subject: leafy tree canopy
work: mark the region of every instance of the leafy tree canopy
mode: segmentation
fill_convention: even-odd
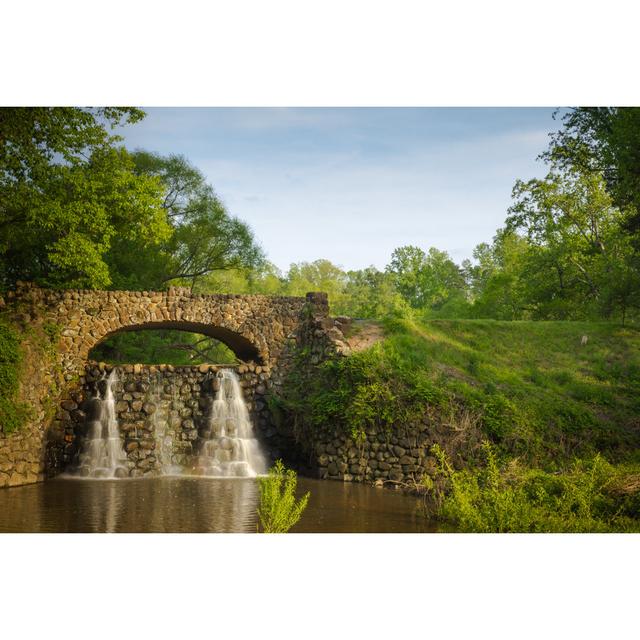
[[[587,317],[594,314],[609,318],[617,307],[625,307],[629,305],[633,293],[630,286],[633,276],[629,261],[631,255],[629,239],[622,231],[623,213],[613,205],[602,176],[595,172],[579,172],[574,169],[561,171],[553,170],[544,180],[518,181],[513,190],[514,201],[507,219],[507,228],[524,231],[532,248],[530,252],[528,299],[537,303],[542,308],[564,309],[559,316],[555,313],[545,313],[547,317]],[[630,283],[620,289],[621,281]]]
[[[138,150],[133,155],[136,174],[147,179],[159,180],[162,186],[162,207],[172,232],[157,248],[125,236],[116,239],[109,254],[109,259],[116,283],[120,288],[135,289],[159,289],[171,284],[186,284],[199,290],[207,290],[208,277],[215,272],[233,270],[257,270],[264,263],[264,255],[247,224],[230,215],[202,173],[183,157],[174,155],[166,157]]]
[[[0,108],[0,281],[2,288],[12,287],[17,280],[30,280],[44,286],[62,288],[105,288],[113,282],[105,257],[115,237],[130,239],[146,245],[153,245],[169,237],[171,230],[166,222],[161,199],[161,183],[157,178],[135,174],[133,161],[125,149],[117,146],[119,139],[108,132],[106,127],[139,120],[144,114],[138,110],[119,108],[97,109],[65,108]]]
[[[553,138],[549,150],[542,156],[558,163],[564,168],[573,167],[579,171],[601,173],[614,204],[627,214],[627,228],[634,233],[640,232],[640,107],[583,107],[572,109],[562,117],[563,127]],[[636,243],[636,247],[640,250],[640,244]]]
[[[390,263],[387,268],[387,272],[393,275],[398,290],[412,307],[417,308],[439,309],[452,298],[465,296],[465,284],[462,271],[451,259],[448,254],[433,247],[426,253],[420,248],[413,246],[405,246],[397,249],[393,252]]]

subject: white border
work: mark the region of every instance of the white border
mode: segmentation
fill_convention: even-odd
[[[136,104],[146,106],[311,106],[403,105],[536,106],[603,104],[633,105],[638,103],[637,62],[637,20],[629,0],[610,0],[605,4],[591,0],[539,0],[532,2],[505,0],[451,0],[445,3],[421,0],[290,0],[168,1],[120,0],[90,4],[83,0],[25,0],[3,4],[0,36],[0,57],[3,62],[0,104]]]
[[[295,106],[362,105],[503,105],[640,104],[637,77],[637,20],[630,2],[610,0],[606,4],[572,0],[432,2],[316,1],[151,2],[114,0],[106,4],[64,0],[35,2],[24,0],[2,6],[0,24],[0,104],[87,104]],[[344,638],[431,636],[452,638],[628,638],[636,607],[637,536],[281,536],[90,536],[2,535],[1,545],[0,629],[5,637],[83,638],[182,637]]]

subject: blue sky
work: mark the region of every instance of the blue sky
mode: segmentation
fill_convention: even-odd
[[[548,134],[560,127],[551,108],[162,108],[148,108],[146,120],[122,130],[127,147],[184,155],[205,174],[231,213],[249,224],[270,260],[284,271],[293,262],[326,258],[348,270],[374,265],[383,269],[395,247],[411,244],[445,250],[458,262],[470,256],[475,245],[491,238],[504,221],[514,180],[545,175],[545,166],[535,159],[548,145]]]

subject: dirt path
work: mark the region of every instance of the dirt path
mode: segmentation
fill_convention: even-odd
[[[384,332],[381,324],[366,320],[354,320],[349,328],[346,338],[351,351],[354,352],[365,350],[384,338]]]

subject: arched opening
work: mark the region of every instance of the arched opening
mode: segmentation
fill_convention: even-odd
[[[80,390],[66,404],[65,429],[67,446],[65,465],[71,475],[95,478],[139,477],[149,475],[200,475],[212,477],[246,477],[265,472],[268,461],[257,430],[257,413],[263,406],[265,371],[258,348],[245,337],[228,329],[194,322],[164,321],[142,323],[121,328],[103,337],[89,352]]]
[[[228,329],[200,323],[177,321],[168,321],[128,326],[107,335],[89,351],[89,360],[120,364],[128,363],[185,365],[198,364],[236,364],[240,361],[262,363],[262,359],[258,350],[247,338]]]

